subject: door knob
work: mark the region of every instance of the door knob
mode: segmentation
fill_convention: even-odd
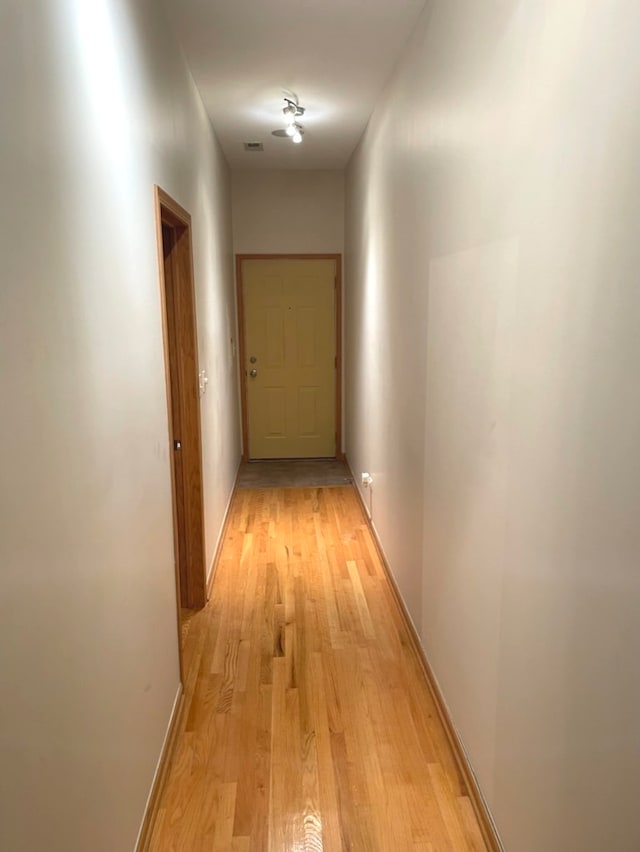
[[[257,375],[257,370],[255,369],[251,369],[249,375],[251,376],[249,377],[255,378]]]

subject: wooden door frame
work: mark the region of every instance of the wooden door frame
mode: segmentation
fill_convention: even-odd
[[[198,358],[195,293],[193,267],[191,215],[156,184],[154,191],[162,324],[167,402],[169,450],[170,456],[175,573],[179,639],[181,645],[180,627],[183,593],[188,608],[202,608],[206,602],[206,560],[205,556],[202,451],[200,414],[200,399],[198,389]],[[163,225],[172,228],[176,233],[175,283],[177,288],[182,288],[191,305],[191,320],[186,327],[186,333],[191,337],[196,369],[193,378],[195,394],[190,401],[191,417],[185,416],[180,437],[174,435],[170,372],[170,356],[167,317],[167,299],[163,247]],[[184,480],[190,482],[190,487],[185,489],[184,498],[187,534],[185,538],[186,554],[186,590],[181,585],[178,554],[179,534],[176,501],[176,477],[174,463],[174,440],[178,437],[182,440]]]
[[[344,460],[342,448],[342,254],[285,254],[275,253],[273,254],[236,254],[236,274],[240,376],[241,403],[242,417],[243,461],[249,462],[248,409],[246,363],[245,325],[242,263],[246,260],[333,260],[335,264],[335,345],[336,367],[335,402],[335,459]]]

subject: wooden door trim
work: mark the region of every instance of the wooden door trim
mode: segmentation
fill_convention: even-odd
[[[245,325],[242,264],[246,260],[333,260],[335,264],[335,343],[336,365],[335,400],[335,458],[344,459],[342,448],[342,254],[285,254],[275,253],[273,254],[236,254],[236,276],[240,373],[240,388],[242,417],[243,461],[249,461],[248,415],[247,400]]]
[[[186,695],[182,684],[175,702],[169,725],[152,785],[139,834],[135,852],[149,852],[154,829],[157,821],[162,794],[165,788],[174,756],[177,750],[180,735],[185,719],[185,714],[187,707]]]
[[[154,199],[159,276],[167,406],[169,452],[173,453],[174,436],[173,431],[166,287],[164,264],[162,228],[167,225],[179,232],[180,239],[176,242],[176,250],[180,252],[174,267],[179,287],[186,288],[193,308],[189,332],[192,336],[196,371],[193,380],[197,389],[197,337],[195,289],[194,283],[191,220],[190,214],[158,186],[154,186]],[[202,607],[206,602],[206,562],[204,550],[204,520],[202,450],[199,395],[196,391],[193,403],[195,407],[195,417],[186,420],[181,437],[184,446],[191,448],[183,459],[186,471],[185,478],[195,486],[186,490],[185,496],[190,522],[187,526],[193,529],[197,525],[198,540],[203,544],[198,548],[187,535],[187,581],[186,598],[194,608]],[[178,562],[178,523],[175,501],[176,485],[173,458],[170,463],[172,495],[172,511],[178,635],[179,647],[181,647],[180,614],[182,594]],[[183,683],[182,655],[180,655],[180,672]]]

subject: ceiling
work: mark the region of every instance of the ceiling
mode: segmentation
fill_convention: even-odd
[[[165,0],[181,45],[231,168],[290,168],[323,169],[344,168],[362,133],[376,102],[424,6],[426,0]],[[289,139],[272,137],[272,131],[284,127],[282,112],[285,96],[297,98],[306,111],[301,121],[305,131],[303,143],[295,146]],[[243,142],[263,142],[264,152],[245,152]]]

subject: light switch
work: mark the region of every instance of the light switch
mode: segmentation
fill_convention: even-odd
[[[199,372],[199,386],[200,396],[202,397],[206,392],[208,381],[207,371],[204,369]]]

